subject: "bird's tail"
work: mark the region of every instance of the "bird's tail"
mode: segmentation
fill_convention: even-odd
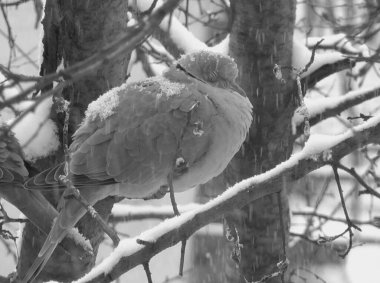
[[[65,204],[65,205],[54,222],[53,226],[38,255],[34,262],[27,272],[22,282],[25,283],[33,282],[45,266],[52,255],[57,246],[65,237],[69,232],[86,212],[86,210],[79,202],[74,199],[68,199]]]
[[[86,208],[83,207],[81,203],[74,198],[70,198],[65,200],[64,206],[61,210],[58,216],[54,222],[53,226],[47,238],[36,259],[27,272],[22,282],[27,283],[32,282],[39,274],[47,263],[52,254],[57,246],[83,216],[86,212]],[[114,187],[104,186],[102,187],[95,187],[88,189],[81,190],[82,197],[87,200],[90,205],[94,204],[99,200],[104,198],[109,195],[114,195]]]
[[[57,246],[68,233],[67,227],[66,229],[56,224],[59,220],[59,216],[54,224],[52,229],[47,238],[44,244],[37,257],[30,268],[28,270],[22,282],[25,283],[33,282],[46,265],[52,254]]]

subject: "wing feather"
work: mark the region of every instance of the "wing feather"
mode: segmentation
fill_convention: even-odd
[[[8,131],[7,126],[0,126],[0,133],[1,137],[0,146],[0,182],[11,182],[15,181],[19,182],[23,182],[29,173],[25,166],[23,158],[23,154],[18,141],[12,132]]]
[[[192,166],[204,157],[211,144],[213,117],[217,114],[217,110],[199,85],[197,80],[187,80],[185,85],[177,82],[175,92],[167,88],[168,83],[161,80],[152,80],[148,83],[144,82],[130,85],[119,90],[119,104],[116,111],[105,119],[97,117],[91,119],[87,117],[73,136],[73,142],[70,148],[71,156],[70,169],[73,175],[73,184],[79,187],[118,182],[140,187],[143,191],[146,184],[154,184],[157,189],[167,184],[167,176],[172,170],[177,158],[182,156],[188,167]],[[34,185],[45,183],[45,187],[54,182],[57,188],[58,175],[62,173],[63,165],[59,165],[49,171],[42,172],[34,178]],[[141,191],[141,196],[146,197],[145,192]]]

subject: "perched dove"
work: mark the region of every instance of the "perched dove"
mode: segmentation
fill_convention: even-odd
[[[208,181],[222,172],[239,149],[246,137],[252,120],[252,106],[244,92],[235,82],[238,72],[236,64],[230,57],[207,51],[199,51],[184,56],[162,76],[149,78],[135,83],[122,85],[107,92],[89,105],[83,122],[73,136],[73,141],[70,147],[70,159],[69,168],[72,182],[86,200],[91,204],[111,195],[117,195],[129,198],[151,198],[167,188],[171,179],[175,191],[183,191]],[[64,205],[37,258],[25,277],[24,282],[34,279],[42,269],[58,244],[65,236],[68,230],[76,224],[87,211],[74,198],[65,200]],[[64,174],[64,164],[41,173],[26,183],[26,187],[38,189],[64,186],[58,182],[59,175]]]

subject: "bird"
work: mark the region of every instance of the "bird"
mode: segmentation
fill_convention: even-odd
[[[25,191],[23,184],[29,175],[29,171],[26,167],[22,150],[18,140],[6,124],[2,124],[0,127],[0,197],[11,203],[19,209],[34,225],[47,234],[50,232],[50,220],[52,220],[59,214],[56,210],[44,197],[39,191]]]
[[[92,204],[108,196],[119,196],[130,198],[149,199],[172,186],[175,192],[183,191],[207,182],[221,173],[241,147],[247,136],[252,120],[252,105],[244,91],[236,82],[238,71],[237,65],[231,57],[214,52],[202,50],[183,55],[160,76],[150,77],[137,82],[123,84],[110,90],[88,105],[83,121],[74,134],[69,150],[69,162],[60,164],[37,175],[26,182],[25,187],[30,190],[65,189],[65,185],[60,182],[61,175],[68,175],[73,185],[79,190],[82,197]],[[63,202],[58,216],[38,256],[21,282],[31,282],[36,278],[47,262],[58,244],[87,211],[76,199],[68,198]]]

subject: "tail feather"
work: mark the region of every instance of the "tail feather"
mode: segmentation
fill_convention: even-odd
[[[39,254],[33,264],[29,269],[23,280],[20,282],[25,283],[30,283],[34,281],[43,269],[47,263],[55,249],[58,243],[54,243],[56,244],[51,245],[46,249],[45,253],[41,255]]]
[[[54,225],[38,255],[21,282],[24,283],[29,283],[34,281],[43,269],[52,255],[57,246],[63,239],[67,235],[69,230],[63,228],[59,226],[61,225],[56,225],[59,218],[55,221]]]
[[[32,282],[39,274],[45,266],[57,246],[75,225],[84,215],[86,213],[86,209],[75,199],[66,199],[63,207],[55,221],[51,230],[44,244],[39,253],[37,258],[28,271],[22,281],[24,283]],[[96,203],[97,201],[114,194],[114,188],[105,186],[103,187],[96,187],[85,190],[81,190],[81,195],[92,205]]]
[[[22,281],[24,283],[32,282],[39,274],[43,269],[57,246],[86,212],[86,210],[76,199],[66,199],[64,206],[56,219],[50,232],[35,261],[29,269]],[[83,197],[88,200],[91,205],[100,199],[103,199],[108,191],[107,189],[81,191]]]

